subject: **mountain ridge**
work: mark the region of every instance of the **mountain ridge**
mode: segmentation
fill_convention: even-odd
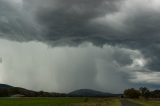
[[[68,94],[68,95],[75,96],[79,96],[86,97],[84,96],[93,97],[102,97],[109,96],[113,96],[114,94],[106,92],[98,91],[99,90],[87,89],[81,89],[73,91],[69,93]]]
[[[7,84],[0,84],[0,88],[11,88],[14,87]]]
[[[9,97],[13,95],[18,95],[16,94],[24,95],[26,97],[105,97],[114,96],[118,96],[118,94],[114,94],[106,92],[98,91],[99,90],[87,89],[81,89],[73,91],[69,93],[61,93],[51,92],[37,91],[29,90],[24,88],[11,86],[6,84],[0,84],[0,97]]]

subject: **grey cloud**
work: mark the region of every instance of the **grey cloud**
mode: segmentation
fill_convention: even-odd
[[[153,9],[155,8],[149,8],[147,4],[146,6],[141,2],[135,2],[127,0],[67,0],[67,2],[64,0],[46,0],[48,1],[40,0],[23,0],[23,8],[21,11],[17,11],[15,7],[14,9],[11,4],[1,1],[5,6],[6,4],[5,8],[2,8],[3,13],[1,14],[2,18],[2,22],[4,27],[0,30],[4,33],[0,36],[14,35],[18,35],[14,39],[23,38],[22,40],[37,40],[45,42],[52,43],[58,42],[59,44],[64,42],[69,43],[81,43],[85,41],[90,41],[94,43],[100,44],[111,43],[116,44],[120,43],[133,46],[138,46],[147,44],[150,39],[149,43],[158,42],[159,34],[159,17],[159,12]],[[98,22],[94,24],[94,20],[103,18],[102,24]],[[6,20],[11,23],[4,23],[3,17],[7,17]],[[150,2],[149,1],[143,0],[145,4]],[[28,20],[28,17],[33,18],[33,20]],[[16,14],[16,17],[10,14]],[[37,29],[42,31],[38,33]],[[109,19],[104,17],[111,17]],[[5,16],[2,14],[5,13]],[[135,3],[139,3],[138,5]],[[42,27],[42,29],[39,28]]]
[[[97,29],[88,24],[90,20],[94,19],[95,17],[99,17],[105,15],[106,11],[107,12],[115,11],[118,8],[115,5],[116,0],[111,0],[113,1],[107,0],[89,0],[85,1],[77,0],[76,1],[70,0],[66,2],[67,1],[61,0],[46,0],[48,1],[40,0],[23,0],[23,4],[22,8],[18,10],[13,6],[13,2],[7,2],[2,0],[1,3],[1,16],[3,18],[5,18],[6,22],[2,19],[1,20],[1,37],[20,41],[27,41],[36,40],[45,42],[50,43],[50,44],[56,42],[61,43],[63,43],[58,41],[64,41],[66,40],[62,40],[67,38],[66,43],[72,42],[70,43],[75,43],[77,40],[80,43],[84,41],[87,41],[94,38],[98,33]]]
[[[64,46],[66,45],[77,46],[85,42],[91,42],[101,48],[106,44],[114,46],[120,48],[126,48],[134,50],[139,50],[143,54],[145,58],[150,60],[143,69],[138,69],[138,71],[145,70],[149,70],[155,72],[160,70],[159,63],[160,63],[159,58],[160,58],[159,51],[160,37],[159,32],[160,24],[160,20],[158,17],[160,16],[159,7],[160,2],[156,2],[156,0],[120,0],[23,0],[23,7],[20,9],[15,8],[12,3],[6,2],[2,0],[0,3],[0,37],[12,40],[21,41],[38,41],[46,43],[51,46],[54,47],[62,45]],[[125,67],[126,65],[130,65],[133,63],[133,59],[130,58],[130,54],[122,51],[121,50],[121,54],[118,50],[116,54],[116,52],[112,54],[113,58],[110,60],[114,60],[113,64],[118,64],[118,66]],[[93,68],[83,69],[86,70],[94,70],[93,73],[97,73]],[[103,71],[102,72],[103,75],[107,75],[107,72]],[[76,77],[78,77],[77,72],[69,72],[74,73]],[[87,66],[89,67],[93,66],[92,62]],[[91,77],[89,80],[91,82],[95,79]],[[64,77],[68,78],[69,74]],[[75,67],[71,67],[71,69],[75,69]],[[119,67],[115,69],[113,70],[118,70]],[[81,65],[82,66],[86,66],[86,64]],[[79,82],[81,86],[84,85]],[[107,61],[106,64],[110,64]],[[72,83],[78,83],[73,81]],[[59,74],[57,72],[57,77]],[[64,80],[59,80],[62,82]],[[83,87],[87,86],[87,82],[85,86]]]
[[[38,29],[36,28],[36,24],[34,24],[30,17],[29,17],[25,11],[22,12],[21,9],[17,8],[18,6],[17,7],[13,4],[8,1],[0,0],[0,37],[3,38],[9,39],[11,40],[22,41],[26,41],[33,40],[33,35],[37,38],[38,38]],[[34,39],[35,41],[36,39],[34,37]]]
[[[94,41],[94,36],[97,36],[99,33],[99,31],[91,25],[90,26],[89,21],[97,17],[99,17],[105,15],[107,11],[110,12],[112,12],[110,11],[116,8],[116,7],[112,5],[115,1],[97,0],[92,1],[90,0],[86,1],[80,0],[73,1],[73,0],[66,1],[68,2],[61,0],[59,1],[53,0],[53,9],[52,7],[46,8],[38,8],[37,6],[38,10],[36,12],[37,17],[37,21],[43,26],[45,27],[44,32],[44,40],[55,41],[63,39],[67,39],[72,42],[74,43],[77,41],[81,42],[91,40],[93,39]],[[54,2],[57,5],[59,6],[54,6]]]

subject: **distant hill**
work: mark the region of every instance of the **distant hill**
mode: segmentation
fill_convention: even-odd
[[[67,94],[61,93],[54,93],[56,92],[49,93],[51,92],[37,91],[39,92],[30,90],[24,88],[16,87],[5,84],[0,84],[0,97],[13,97],[17,96],[30,97],[103,97],[116,96],[120,96],[117,94],[113,94],[99,91],[88,89],[82,89],[71,92]]]
[[[8,85],[4,84],[0,84],[0,97],[12,97],[16,95],[16,96],[19,95],[23,95],[25,97],[53,97],[66,96],[66,94],[58,93],[52,93],[41,91],[39,91],[39,92],[26,89],[25,88],[15,87]]]
[[[110,96],[114,96],[114,94],[103,92],[90,89],[79,89],[81,90],[77,90],[69,93],[68,95],[70,96],[74,96],[87,97],[103,97]]]
[[[6,84],[0,84],[0,88],[11,88],[14,87]]]

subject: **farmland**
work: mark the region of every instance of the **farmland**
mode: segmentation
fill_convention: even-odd
[[[49,97],[51,98],[45,97],[33,97],[29,98],[0,98],[0,106],[122,106],[120,100],[121,99],[117,97],[113,97],[111,99],[110,97],[106,98],[102,98],[86,97]],[[147,106],[160,106],[160,101],[158,100],[152,100],[136,99],[125,99],[131,101],[133,103],[142,104],[140,105]]]
[[[76,103],[83,102],[84,100],[84,98],[64,98],[66,97],[62,98],[61,97],[59,98],[0,98],[0,106],[64,106],[65,104]]]
[[[120,102],[118,98],[87,98],[83,97],[79,98],[60,97],[56,97],[58,98],[0,98],[0,106],[83,106],[81,105],[86,106],[120,106]]]

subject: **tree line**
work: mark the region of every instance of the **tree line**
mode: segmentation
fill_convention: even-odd
[[[25,97],[57,97],[66,96],[66,94],[60,93],[52,93],[41,91],[38,92],[29,90],[23,88],[15,87],[11,87],[9,88],[0,88],[0,97],[9,97],[19,94],[24,96]]]
[[[140,97],[148,99],[149,98],[160,98],[160,90],[154,90],[152,91],[145,87],[142,87],[138,89],[133,88],[127,89],[126,89],[123,94],[123,97],[128,98],[140,98]]]

